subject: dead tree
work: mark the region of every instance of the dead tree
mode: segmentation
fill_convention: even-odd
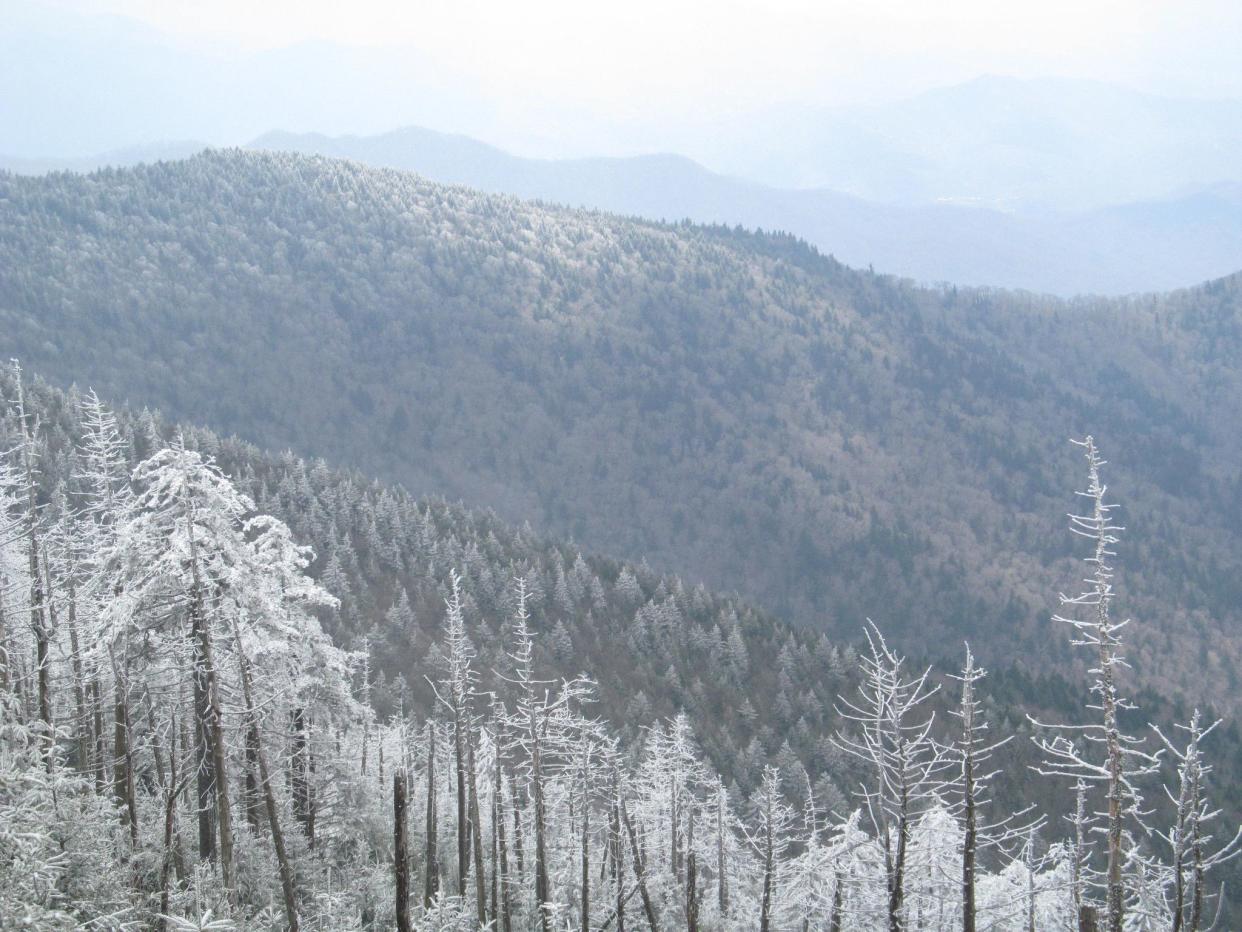
[[[406,784],[404,772],[399,768],[395,768],[393,773],[394,851],[395,908],[398,932],[412,932],[409,910],[409,877],[406,805]]]
[[[425,835],[425,849],[424,908],[430,908],[439,890],[439,878],[436,789],[436,736],[434,723],[428,719],[427,795]]]
[[[1073,628],[1073,645],[1087,647],[1094,655],[1091,710],[1099,714],[1100,721],[1085,726],[1048,726],[1032,720],[1038,727],[1055,730],[1052,738],[1036,736],[1036,743],[1044,753],[1045,763],[1036,769],[1044,775],[1081,779],[1103,786],[1105,794],[1104,826],[1106,849],[1105,901],[1108,932],[1123,932],[1126,901],[1122,870],[1125,860],[1125,820],[1138,818],[1141,803],[1133,782],[1136,777],[1151,773],[1158,764],[1157,756],[1143,752],[1141,739],[1123,733],[1118,718],[1119,712],[1134,707],[1119,693],[1118,676],[1127,665],[1122,652],[1121,631],[1128,622],[1115,622],[1111,616],[1114,571],[1110,563],[1121,528],[1113,523],[1111,512],[1115,506],[1106,502],[1106,486],[1101,479],[1101,468],[1106,465],[1090,435],[1083,441],[1073,441],[1083,448],[1088,466],[1088,490],[1076,493],[1090,502],[1090,513],[1070,515],[1071,532],[1092,541],[1092,553],[1084,560],[1090,569],[1084,590],[1077,596],[1060,596],[1061,606],[1082,612],[1082,617],[1055,615],[1054,619]],[[1099,747],[1102,760],[1093,759],[1067,736],[1067,732],[1083,737],[1088,747]]]

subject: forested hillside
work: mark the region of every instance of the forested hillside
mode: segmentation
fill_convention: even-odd
[[[919,671],[870,628],[861,655],[651,570],[580,555],[461,508],[422,501],[290,455],[274,457],[204,430],[173,429],[152,413],[111,412],[93,393],[59,393],[12,369],[0,376],[0,909],[3,926],[24,929],[433,930],[604,928],[941,930],[1054,928],[1084,918],[1196,930],[1221,897],[1209,886],[1236,849],[1212,802],[1235,812],[1237,728],[1215,735],[1210,712],[1171,729],[1159,700],[1132,710],[1108,565],[1090,562],[1083,596],[1061,600],[1081,639],[1100,646],[1099,669],[1081,684],[982,671],[966,649],[959,678]],[[1087,443],[1088,505],[1073,522],[1105,557],[1115,540],[1095,447]],[[1144,805],[1163,779],[1169,797]],[[1099,736],[1083,749],[1064,735]]]
[[[1229,703],[1242,650],[1242,487],[1235,417],[1242,403],[1242,280],[1236,277],[1177,294],[1116,302],[1068,303],[982,291],[931,291],[845,268],[790,238],[684,225],[668,226],[533,205],[325,159],[216,151],[183,161],[84,176],[0,177],[0,319],[5,349],[57,382],[91,384],[105,395],[354,467],[416,490],[494,508],[502,518],[701,581],[836,637],[855,637],[867,615],[917,652],[954,652],[966,636],[985,659],[1019,656],[1036,669],[1067,661],[1062,638],[1050,637],[1048,595],[1073,585],[1061,516],[1073,506],[1074,477],[1064,438],[1094,431],[1117,462],[1112,486],[1126,503],[1125,610],[1139,619],[1130,656],[1146,681],[1166,692],[1205,691]],[[567,551],[545,569],[550,588],[577,555]],[[708,629],[718,626],[723,602],[702,615]],[[611,586],[616,568],[590,568]]]
[[[464,185],[478,190],[656,220],[688,220],[789,232],[851,266],[875,268],[924,282],[999,286],[1067,296],[1082,294],[1129,294],[1187,286],[1237,270],[1242,250],[1242,187],[1226,182],[1183,193],[1095,209],[1016,213],[944,201],[922,204],[876,202],[828,188],[773,187],[715,173],[680,155],[651,155],[626,158],[538,159],[518,157],[470,138],[412,127],[378,135],[333,137],[272,131],[250,142],[247,148],[346,158],[372,166],[413,171],[435,182]],[[102,156],[91,167],[132,164],[175,156],[158,153]],[[12,170],[30,174],[35,167],[15,163]]]
[[[726,775],[748,789],[756,784],[765,760],[777,756],[799,784],[824,777],[834,756],[827,745],[836,693],[854,677],[857,659],[852,646],[788,627],[734,597],[723,597],[638,565],[621,564],[504,524],[492,514],[434,500],[417,501],[402,491],[290,455],[270,456],[250,445],[200,429],[179,429],[147,411],[137,416],[123,409],[116,413],[124,472],[180,437],[188,447],[211,457],[262,512],[279,517],[316,554],[307,571],[340,601],[331,611],[317,611],[324,628],[340,646],[357,651],[357,685],[379,715],[430,711],[435,701],[426,675],[438,668],[446,602],[454,573],[459,574],[463,611],[475,627],[479,667],[491,688],[498,685],[493,673],[507,668],[505,633],[516,605],[515,579],[524,579],[531,626],[541,634],[537,657],[541,667],[568,678],[589,669],[599,681],[598,708],[633,740],[645,722],[688,713],[706,751]],[[26,408],[41,426],[40,478],[43,499],[54,508],[63,490],[75,487],[73,450],[86,430],[83,395],[66,395],[36,381],[26,386]],[[3,449],[17,446],[16,381],[6,372],[0,379]],[[827,799],[840,799],[830,780],[820,786]]]

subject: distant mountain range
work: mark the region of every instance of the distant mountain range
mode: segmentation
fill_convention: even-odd
[[[924,204],[950,202],[1007,209],[1082,210],[1167,197],[1224,180],[1242,181],[1238,152],[1242,150],[1242,101],[1167,98],[1095,81],[1058,78],[1028,79],[988,75],[966,83],[932,90],[895,102],[843,108],[790,107],[767,110],[716,128],[712,133],[691,132],[669,143],[720,170],[788,187],[824,186],[882,202]]]
[[[1112,294],[1167,290],[1227,274],[1242,267],[1242,185],[1225,183],[1169,198],[1075,213],[1015,214],[977,207],[948,205],[906,206],[877,203],[834,191],[778,189],[712,172],[688,159],[670,155],[562,160],[523,159],[467,137],[411,128],[376,136],[331,138],[316,134],[266,133],[249,147],[346,157],[373,166],[412,170],[434,181],[463,184],[486,191],[654,219],[695,221],[791,232],[851,266],[873,268],[923,281],[1019,288],[1062,295],[1090,292]]]
[[[647,218],[715,223],[791,232],[846,263],[931,282],[1018,288],[1067,296],[1078,293],[1117,294],[1165,290],[1224,275],[1242,267],[1242,184],[1222,183],[1169,198],[1073,213],[1018,214],[958,205],[905,206],[873,202],[827,190],[783,190],[712,172],[688,159],[669,155],[561,160],[524,159],[465,136],[408,128],[381,135],[364,137],[272,132],[255,139],[249,147],[348,158],[368,165],[415,171],[433,181],[466,185],[481,190]],[[185,142],[126,149],[91,158],[48,160],[0,158],[0,167],[27,174],[186,157],[204,144]]]
[[[201,139],[214,146],[241,144],[275,127],[330,134],[373,133],[404,125],[429,126],[488,140],[509,151],[558,157],[592,154],[681,153],[717,172],[785,189],[823,188],[883,203],[914,205],[960,204],[1024,211],[1075,211],[1176,197],[1224,181],[1242,182],[1242,101],[1166,98],[1096,81],[988,76],[895,101],[847,107],[767,106],[721,123],[706,117],[671,120],[658,112],[622,123],[587,113],[535,112],[533,100],[517,122],[471,79],[407,47],[360,48],[321,40],[254,52],[222,41],[192,43],[125,17],[95,15],[43,0],[9,3],[0,19],[0,153],[30,159],[77,157],[158,140]]]

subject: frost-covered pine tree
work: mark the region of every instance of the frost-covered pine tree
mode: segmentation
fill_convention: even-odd
[[[1112,521],[1113,504],[1107,502],[1107,488],[1100,473],[1105,464],[1091,435],[1073,443],[1082,448],[1087,462],[1088,481],[1086,490],[1076,493],[1090,504],[1087,512],[1070,514],[1071,532],[1090,541],[1092,551],[1085,559],[1089,569],[1084,588],[1078,595],[1060,597],[1065,614],[1057,614],[1053,619],[1072,627],[1072,644],[1089,649],[1092,659],[1089,709],[1099,720],[1085,725],[1039,727],[1053,729],[1053,737],[1035,737],[1046,760],[1037,770],[1044,775],[1080,780],[1102,787],[1106,803],[1102,819],[1105,836],[1106,869],[1104,878],[1106,919],[1109,932],[1124,932],[1126,893],[1123,873],[1127,857],[1127,823],[1139,820],[1142,805],[1135,778],[1152,772],[1157,763],[1155,756],[1143,750],[1143,739],[1125,733],[1119,720],[1119,713],[1134,706],[1120,692],[1119,678],[1128,665],[1124,657],[1121,633],[1129,621],[1115,621],[1112,615],[1114,569],[1110,564],[1121,528]],[[1079,736],[1082,748],[1070,735]]]
[[[930,684],[930,667],[917,674],[907,674],[904,659],[893,652],[874,623],[866,630],[869,652],[860,658],[863,677],[856,700],[841,698],[838,713],[852,730],[840,730],[832,741],[839,750],[862,763],[868,775],[856,792],[882,850],[887,894],[886,919],[889,932],[898,932],[907,927],[904,907],[907,861],[912,830],[920,814],[938,802],[954,759],[933,739],[934,714],[927,705],[939,688]]]

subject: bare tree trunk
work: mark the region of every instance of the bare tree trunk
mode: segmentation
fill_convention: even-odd
[[[9,636],[9,630],[3,595],[8,583],[6,577],[0,572],[0,692],[9,692],[11,680],[9,667],[11,650]]]
[[[412,932],[409,911],[409,888],[408,845],[406,819],[406,785],[404,773],[397,769],[393,775],[394,835],[394,871],[396,904],[395,909],[398,932]]]
[[[27,499],[25,521],[28,553],[30,623],[35,639],[39,718],[42,725],[42,741],[46,763],[50,769],[53,765],[52,756],[55,742],[50,679],[50,638],[45,609],[45,593],[40,565],[41,548],[39,537],[37,490],[35,479],[33,440],[27,419],[20,370],[17,370],[18,386],[18,414],[21,424],[23,441],[22,447]]]
[[[287,853],[279,820],[278,809],[261,740],[248,660],[245,653],[237,624],[234,619],[233,630],[241,677],[249,732],[248,743],[253,748],[280,875],[288,928],[288,932],[299,932],[299,921],[293,872]],[[223,773],[223,767],[218,772]]]
[[[433,722],[427,721],[428,741],[427,788],[426,827],[425,831],[426,847],[425,856],[424,907],[430,908],[439,889],[436,789],[435,772],[436,765],[435,730]]]
[[[580,851],[580,922],[581,932],[590,932],[590,887],[589,864],[589,808],[584,780],[582,807],[582,817]]]
[[[679,809],[679,788],[677,784],[675,773],[670,773],[669,780],[670,812],[670,867],[675,880],[680,881],[682,876],[681,855],[679,845],[680,816]]]
[[[517,784],[514,774],[509,772],[509,784],[510,798],[514,821],[513,843],[515,859],[516,875],[516,884],[519,888],[525,885],[525,862],[521,812],[517,789]]]
[[[304,710],[300,707],[295,707],[292,713],[292,786],[293,806],[295,817],[301,826],[311,848],[315,847],[315,825],[312,792],[310,784],[310,754]]]
[[[121,821],[127,827],[132,849],[137,849],[139,842],[139,832],[133,764],[130,737],[131,733],[126,692],[127,680],[114,660],[114,796],[122,812]]]
[[[695,849],[695,811],[692,803],[688,810],[686,819],[687,823],[686,854],[687,919],[691,932],[697,930],[699,904],[699,893],[697,885],[697,859]]]
[[[38,572],[38,562],[32,542],[30,560],[35,581],[31,584],[31,622],[35,638],[38,700],[39,717],[42,725],[42,738],[47,766],[52,767],[52,754],[55,743],[55,732],[52,707],[50,643],[51,635],[47,624],[42,585]]]
[[[175,862],[174,851],[176,798],[179,791],[175,742],[174,738],[174,747],[171,755],[168,779],[165,785],[163,855],[160,877],[160,914],[157,925],[158,932],[164,932],[167,928],[167,917],[170,910],[171,878]]]
[[[1191,902],[1191,913],[1188,932],[1199,932],[1203,918],[1205,875],[1202,830],[1200,819],[1202,808],[1198,771],[1196,769],[1191,798],[1191,809],[1193,816],[1191,843],[1192,877]]]
[[[534,799],[536,896],[540,917],[542,932],[551,932],[551,920],[549,906],[551,898],[546,846],[546,810],[542,764],[542,752],[539,731],[532,711],[531,715],[530,732],[532,736],[532,787]]]
[[[257,773],[258,739],[257,729],[247,728],[245,750],[246,768],[245,766],[243,807],[245,811],[247,821],[253,834],[258,837],[261,830],[261,812],[263,805],[258,785],[259,777]]]
[[[467,875],[469,868],[469,849],[470,839],[467,814],[468,800],[466,785],[465,740],[463,732],[462,710],[454,706],[453,711],[454,723],[454,754],[456,781],[456,799],[457,889],[458,895],[464,898],[466,894]]]
[[[722,779],[718,778],[716,825],[717,851],[717,866],[718,906],[721,917],[727,916],[729,909],[728,884],[725,860],[724,829],[724,795]]]
[[[91,705],[95,743],[94,754],[94,778],[96,794],[102,796],[106,788],[106,753],[103,717],[103,703],[98,679],[94,678],[90,684]]]
[[[183,759],[178,755],[187,755],[190,746],[186,740],[185,724],[183,719],[179,721],[174,707],[169,729],[170,737],[170,772],[169,785],[172,789],[174,812],[177,798],[182,795],[191,775],[185,772],[184,761],[178,770],[177,762]],[[185,859],[180,834],[174,830],[172,837],[172,849],[173,865],[178,884],[184,884],[186,875]],[[180,781],[176,778],[179,771],[181,774]]]
[[[633,822],[628,813],[623,798],[620,803],[621,811],[621,817],[626,829],[630,845],[632,862],[644,908],[645,913],[651,932],[659,932],[659,926],[656,912],[647,887],[645,865]]]
[[[204,643],[208,642],[201,593],[196,586],[191,595],[188,635],[192,652],[192,672],[194,701],[196,784],[199,858],[205,861],[214,861],[217,855],[216,844],[216,809],[214,795],[216,776],[213,765],[211,731],[212,712],[209,698],[211,690],[210,668],[204,653]]]
[[[699,901],[697,882],[697,856],[691,847],[687,856],[687,903],[686,907],[687,923],[687,932],[698,932],[698,923]]]
[[[473,854],[473,865],[475,877],[476,911],[478,923],[482,927],[487,925],[486,878],[484,867],[481,833],[481,822],[477,786],[474,743],[472,735],[467,735],[469,811],[470,828]]]
[[[158,781],[161,786],[167,785],[167,769],[165,765],[163,752],[154,714],[152,699],[149,691],[144,691],[144,697],[146,701],[147,723],[150,735],[150,743]]]
[[[229,903],[233,902],[235,887],[233,864],[233,839],[223,719],[215,670],[210,632],[204,615],[198,631],[199,653],[205,672],[207,718],[205,730],[210,744],[211,770],[215,792],[214,797],[222,883]]]
[[[616,901],[614,909],[618,932],[625,932],[625,903],[627,898],[624,892],[625,881],[624,862],[624,848],[619,803],[619,783],[614,770],[613,791],[613,800],[611,810],[610,840],[613,854],[612,861],[612,878]]]
[[[491,867],[489,893],[490,897],[489,912],[499,923],[500,915],[499,886],[500,882],[499,857],[497,790],[493,790],[491,797],[490,825],[491,829],[489,834]]]
[[[498,844],[498,881],[500,897],[500,920],[502,932],[511,932],[512,925],[509,870],[505,822],[505,804],[503,790],[503,774],[499,751],[497,752],[495,768],[494,813],[495,828]]]
[[[1083,901],[1083,889],[1084,885],[1083,872],[1086,865],[1087,848],[1086,801],[1086,781],[1080,777],[1076,783],[1075,837],[1074,860],[1071,870],[1072,899],[1075,913],[1079,922],[1080,932],[1086,932],[1083,924],[1086,913]]]
[[[900,932],[903,928],[902,910],[904,899],[905,863],[909,837],[909,808],[908,787],[903,783],[899,791],[899,807],[896,831],[897,835],[897,850],[890,869],[888,915],[889,932]]]
[[[1109,924],[1109,932],[1124,932],[1124,886],[1122,874],[1124,856],[1123,847],[1123,793],[1122,754],[1116,721],[1116,713],[1110,692],[1106,687],[1104,700],[1108,754],[1108,817],[1107,838],[1108,842],[1107,893]],[[1106,683],[1111,682],[1111,668],[1105,668]]]
[[[963,842],[962,881],[962,911],[963,932],[976,932],[976,844],[977,822],[974,777],[974,766],[973,749],[967,740],[963,762],[964,838]]]
[[[70,641],[72,682],[76,716],[77,767],[80,773],[89,773],[92,764],[91,757],[92,739],[85,695],[85,681],[76,613],[76,584],[74,578],[74,568],[71,567],[68,577],[68,588],[67,625]],[[52,581],[45,554],[44,571],[49,598],[52,591]],[[49,608],[53,630],[57,625],[54,599],[49,600]],[[0,643],[3,643],[2,626],[0,621]]]
[[[829,923],[828,932],[843,932],[841,923],[843,902],[843,880],[838,871],[834,876],[834,888]]]
[[[771,910],[773,890],[774,873],[773,801],[769,792],[765,795],[764,832],[764,871],[762,891],[760,932],[769,932],[771,921]]]

